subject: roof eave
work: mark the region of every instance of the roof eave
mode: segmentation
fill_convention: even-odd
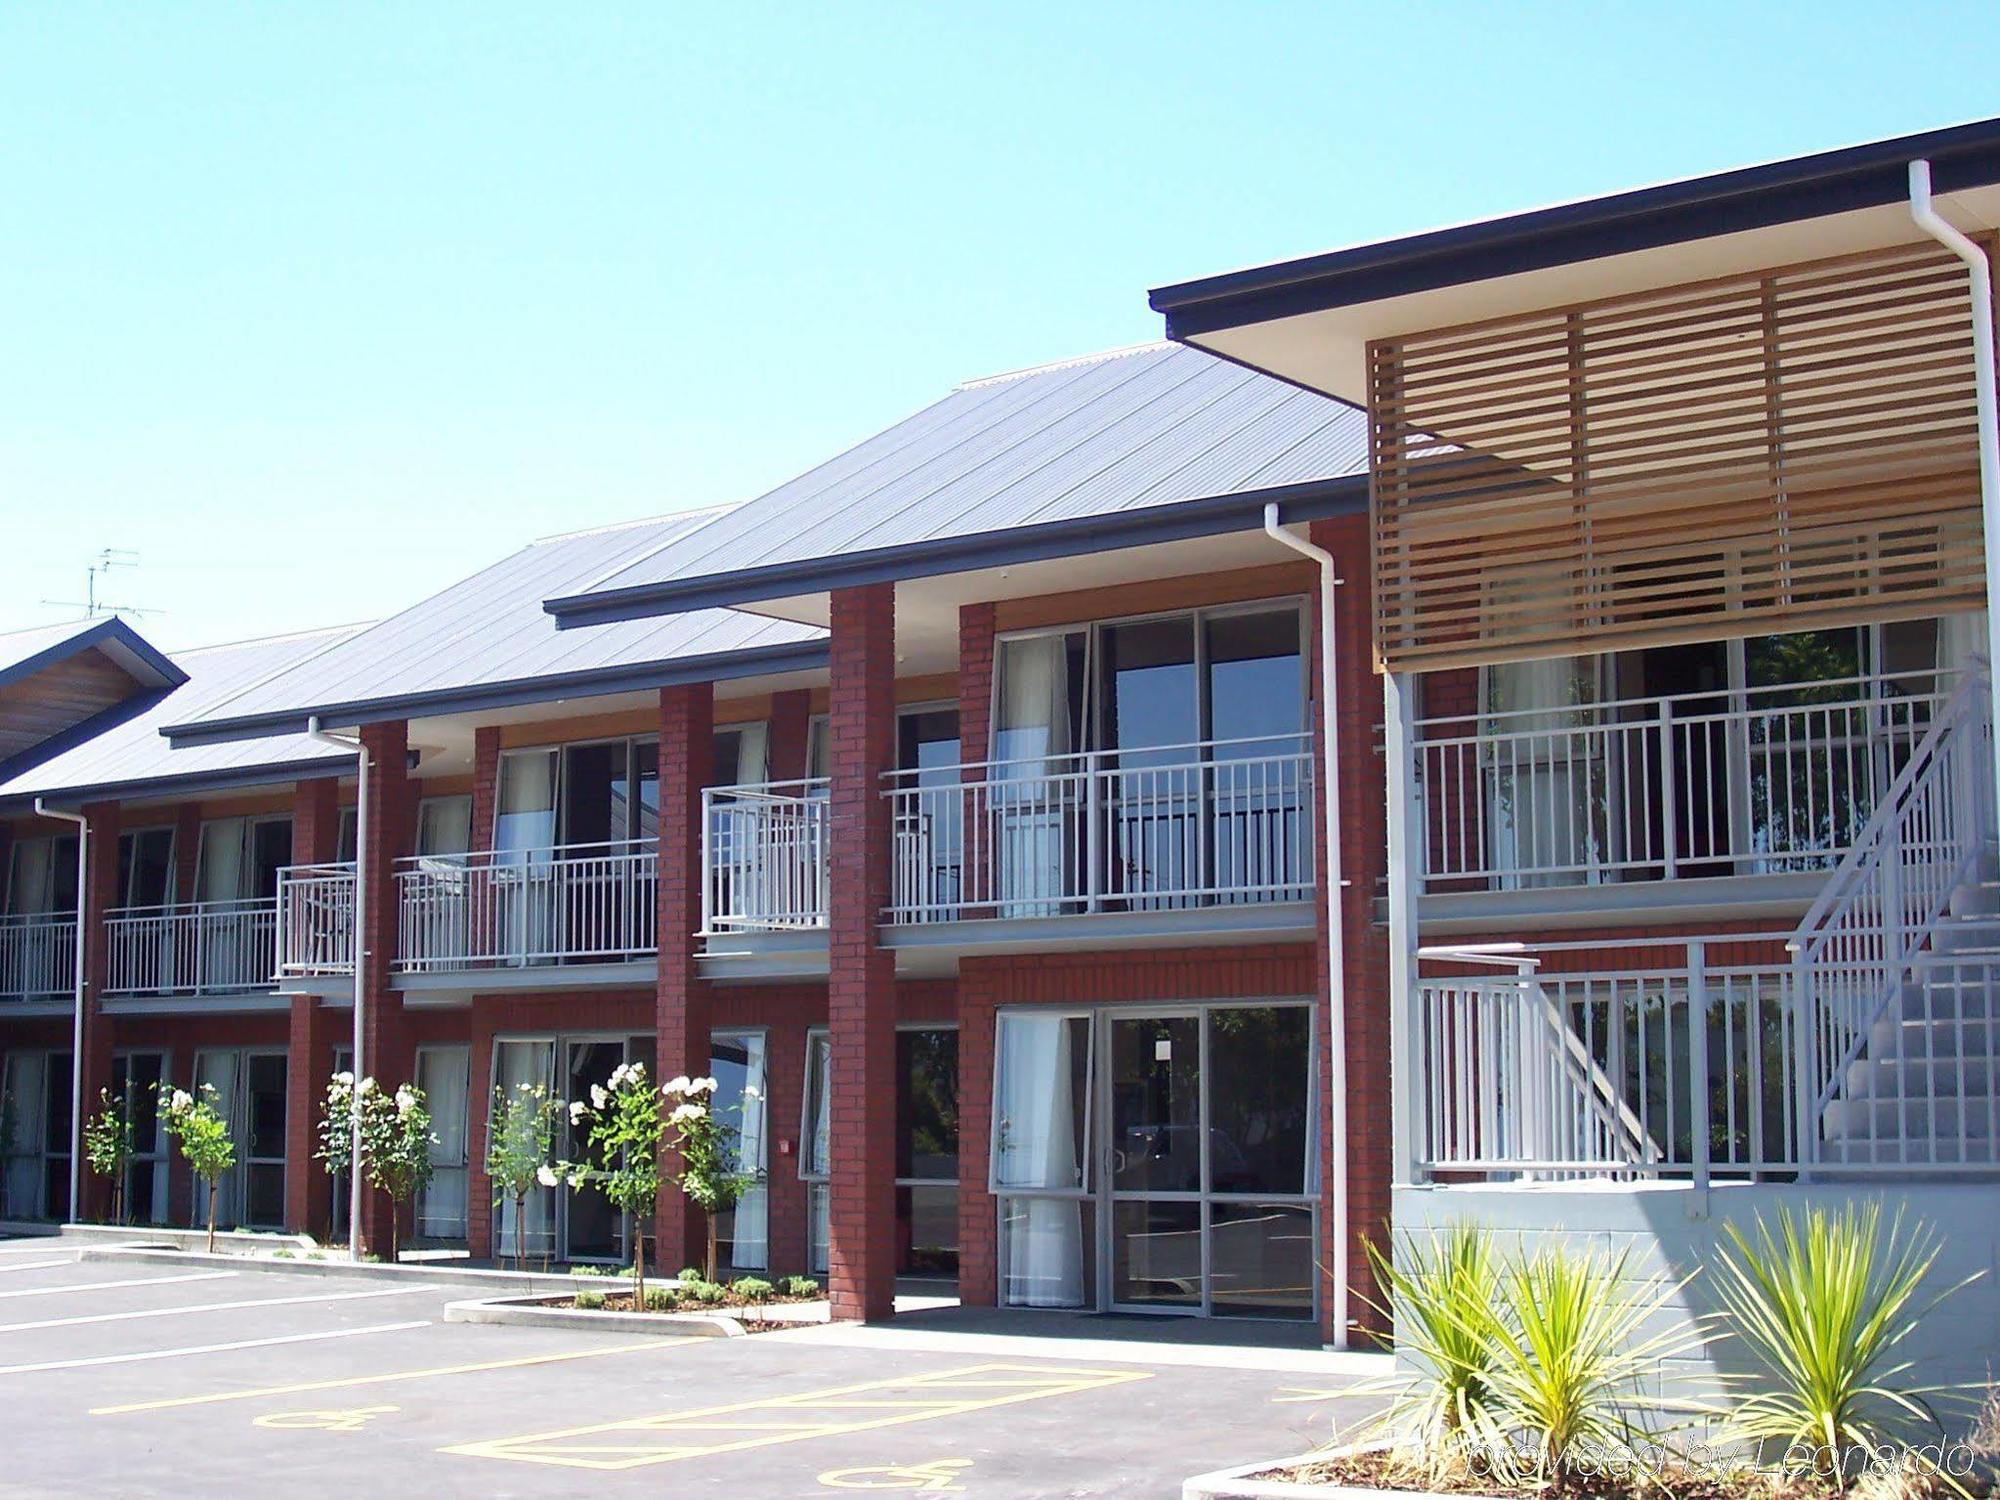
[[[723,681],[746,676],[813,669],[826,664],[828,645],[823,640],[787,643],[680,659],[538,677],[460,690],[395,695],[307,706],[239,717],[164,726],[160,732],[175,746],[210,744],[302,732],[314,717],[329,725],[349,726],[402,718],[421,718],[486,711],[574,697],[594,697],[700,681]]]
[[[350,755],[325,755],[313,759],[276,762],[253,766],[45,788],[35,791],[12,792],[0,791],[0,811],[21,811],[39,798],[74,808],[89,802],[113,799],[134,800],[155,795],[180,794],[239,789],[352,775],[356,758]]]
[[[119,618],[112,615],[24,659],[0,669],[0,687],[18,681],[89,649],[110,647],[131,659],[118,662],[144,688],[174,688],[189,681],[186,672]]]
[[[1155,288],[1148,294],[1152,309],[1165,315],[1168,338],[1187,343],[1221,330],[1329,309],[1899,202],[1907,196],[1907,162],[1921,157],[1932,161],[1934,189],[1940,194],[2000,182],[2000,119],[1992,119],[1771,163]]]
[[[1265,505],[1279,503],[1289,520],[1307,520],[1354,511],[1366,505],[1367,476],[1350,475],[1145,508],[878,549],[835,559],[813,559],[735,572],[552,598],[544,606],[563,628],[591,626],[718,607],[728,607],[876,583],[902,581],[1224,534],[1260,523]]]

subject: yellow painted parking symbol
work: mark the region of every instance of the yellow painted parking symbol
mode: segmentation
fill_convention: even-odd
[[[517,1437],[454,1445],[440,1450],[444,1453],[595,1470],[621,1470],[918,1422],[1049,1397],[1081,1393],[1150,1378],[1150,1372],[990,1363],[932,1373]]]
[[[393,1404],[340,1410],[311,1410],[268,1414],[253,1419],[253,1425],[262,1428],[282,1430],[315,1430],[349,1432],[359,1430],[374,1417],[398,1411]]]
[[[908,1490],[963,1493],[965,1488],[954,1481],[961,1473],[973,1465],[969,1459],[936,1459],[921,1464],[902,1466],[882,1466],[832,1470],[818,1476],[818,1484],[828,1488],[866,1490]]]

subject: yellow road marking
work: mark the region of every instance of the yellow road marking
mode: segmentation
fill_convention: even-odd
[[[1060,1395],[1074,1394],[1150,1378],[1146,1371],[984,1364],[959,1369],[541,1433],[444,1447],[442,1453],[598,1470],[621,1470],[803,1440],[883,1428]],[[733,1431],[754,1434],[724,1441],[679,1439]],[[856,1420],[851,1414],[857,1407],[886,1413]],[[874,1392],[880,1399],[858,1403],[845,1398]],[[780,1413],[798,1413],[797,1421],[780,1421]],[[745,1420],[725,1420],[741,1412]],[[955,1387],[967,1394],[952,1396]]]
[[[818,1475],[818,1484],[827,1488],[875,1490],[914,1490],[963,1493],[965,1489],[954,1480],[972,1466],[972,1460],[947,1458],[928,1461],[918,1465],[894,1465],[832,1470]]]
[[[401,1410],[393,1404],[342,1410],[319,1410],[268,1414],[253,1419],[252,1425],[262,1428],[284,1430],[359,1431],[371,1418]]]
[[[171,1398],[94,1408],[89,1415],[107,1416],[359,1386],[390,1383],[595,1358],[692,1343],[694,1338],[652,1338],[639,1342],[564,1353],[544,1354],[451,1366],[393,1372]]]

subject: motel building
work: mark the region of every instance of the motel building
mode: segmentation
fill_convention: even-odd
[[[734,1268],[825,1273],[837,1317],[887,1317],[899,1278],[948,1279],[964,1304],[1282,1321],[1331,1344],[1378,1323],[1363,1242],[1467,1219],[1524,1236],[1586,1235],[1691,1268],[1729,1225],[1781,1206],[1879,1195],[1947,1229],[1949,1268],[1992,1268],[2000,1241],[2000,945],[1987,516],[1996,510],[1989,266],[2000,215],[2000,121],[1982,122],[1156,289],[1168,341],[976,381],[747,504],[546,538],[379,624],[166,655],[117,620],[0,636],[0,1012],[7,1219],[102,1217],[104,1184],[72,1185],[72,1099],[126,1090],[146,1148],[122,1194],[133,1219],[183,1224],[206,1208],[156,1129],[150,1083],[214,1083],[240,1141],[224,1222],[344,1236],[344,1196],[311,1158],[327,1076],[347,1065],[428,1091],[440,1139],[416,1234],[474,1255],[616,1261],[636,1231],[586,1186],[497,1211],[481,1166],[492,1090],[533,1081],[575,1098],[625,1060],[719,1078],[755,1188],[719,1229]],[[1956,1303],[1965,1357],[2000,1344],[2000,1292],[1982,1284]],[[668,1267],[697,1258],[704,1227],[671,1198],[649,1228]],[[387,1243],[387,1203],[366,1204],[362,1238]]]

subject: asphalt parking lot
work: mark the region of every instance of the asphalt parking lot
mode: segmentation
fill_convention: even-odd
[[[739,1339],[679,1339],[443,1322],[445,1305],[475,1295],[462,1288],[270,1270],[80,1257],[71,1242],[0,1241],[0,1399],[8,1416],[0,1495],[181,1496],[250,1484],[332,1494],[363,1477],[368,1492],[433,1496],[661,1493],[802,1496],[868,1488],[993,1497],[1176,1495],[1187,1474],[1309,1447],[1362,1409],[1342,1392],[1357,1377],[1316,1371],[1308,1354],[1250,1369],[1186,1363],[1188,1354],[1135,1343],[1107,1357],[1108,1344],[1043,1339],[934,1337],[909,1330],[811,1329]]]

